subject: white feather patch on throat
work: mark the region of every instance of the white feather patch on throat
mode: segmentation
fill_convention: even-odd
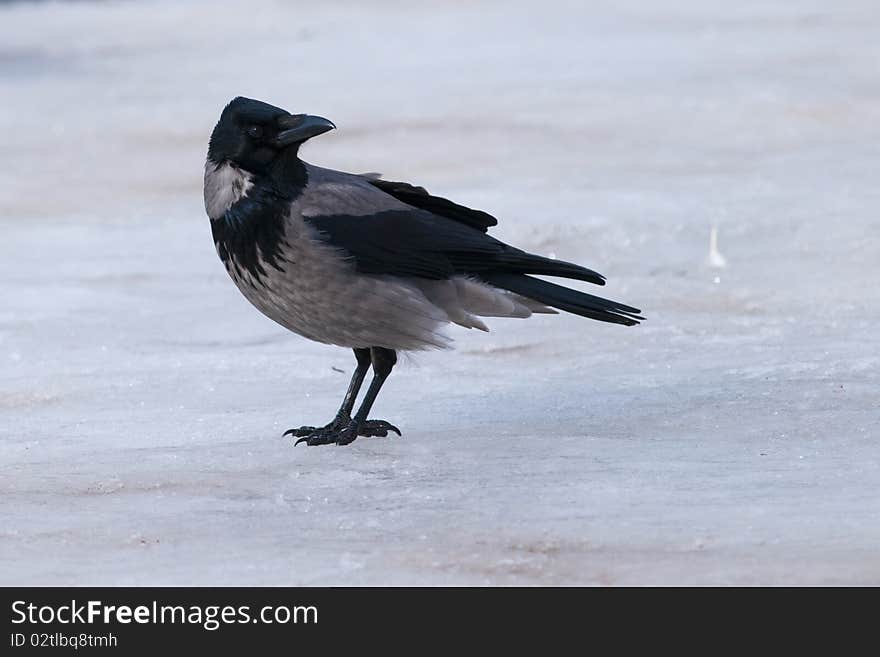
[[[236,202],[247,195],[253,184],[251,175],[228,162],[224,162],[219,165],[208,159],[205,164],[204,191],[205,209],[210,219],[219,219]]]

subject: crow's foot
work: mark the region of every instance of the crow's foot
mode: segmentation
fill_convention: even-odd
[[[389,432],[393,432],[400,436],[402,435],[400,430],[395,426],[384,420],[366,420],[360,425],[358,432],[358,436],[369,437],[386,437]]]
[[[349,420],[346,424],[335,420],[326,426],[318,428],[312,427],[304,427],[289,430],[283,435],[292,435],[298,437],[295,446],[304,441],[308,446],[326,445],[330,444],[345,445],[354,441],[358,436],[369,437],[386,437],[390,431],[401,435],[400,429],[383,420],[367,420],[359,423],[355,420]]]
[[[338,416],[332,421],[323,427],[304,426],[297,428],[291,428],[284,432],[283,436],[285,437],[289,435],[297,438],[304,437],[308,437],[316,434],[337,432],[341,430],[351,422],[351,418],[346,416]]]

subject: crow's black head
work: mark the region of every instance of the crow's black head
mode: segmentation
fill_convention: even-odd
[[[245,171],[256,174],[265,173],[281,153],[292,149],[296,151],[306,140],[335,128],[333,123],[321,117],[302,114],[294,115],[280,108],[252,99],[237,97],[225,107],[210,139],[207,157],[215,164],[230,162]]]

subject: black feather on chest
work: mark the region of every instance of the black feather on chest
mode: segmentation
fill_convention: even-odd
[[[266,275],[266,265],[282,271],[285,263],[283,252],[286,222],[291,202],[302,193],[308,179],[303,163],[294,156],[290,158],[283,158],[267,176],[254,182],[248,192],[229,207],[222,217],[211,221],[213,238],[219,255],[228,270],[247,271],[257,281]]]
[[[286,216],[289,209],[289,200],[268,187],[254,185],[249,192],[230,207],[222,217],[211,221],[213,237],[219,256],[229,270],[235,267],[248,272],[256,279],[266,275],[265,266],[270,266],[282,271],[281,249],[284,238]]]

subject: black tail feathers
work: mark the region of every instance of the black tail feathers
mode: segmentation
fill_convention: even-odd
[[[561,310],[600,321],[630,326],[638,324],[640,320],[644,320],[640,310],[617,302],[605,299],[522,274],[508,273],[489,273],[480,275],[484,281],[494,286],[520,295]],[[531,269],[531,273],[561,276],[583,280],[590,280],[579,275],[575,276],[561,272],[537,271]],[[570,263],[559,263],[564,266]]]
[[[600,285],[605,285],[605,277],[599,273],[576,264],[560,260],[552,259],[522,251],[508,246],[508,251],[496,256],[493,262],[498,271],[514,273],[556,276],[584,281]]]

